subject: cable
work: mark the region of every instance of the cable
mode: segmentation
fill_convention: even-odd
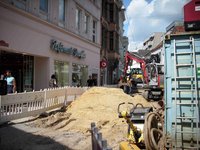
[[[145,146],[147,150],[156,150],[158,149],[158,145],[159,141],[163,135],[162,133],[163,128],[160,129],[160,127],[159,123],[161,123],[161,127],[163,127],[163,120],[161,116],[162,115],[160,115],[156,112],[152,112],[148,114],[147,115],[145,118],[144,128],[143,130],[144,134],[144,138]],[[156,136],[159,137],[157,136],[159,135],[160,136],[159,138],[156,138]],[[155,135],[156,135],[155,137],[154,135]]]

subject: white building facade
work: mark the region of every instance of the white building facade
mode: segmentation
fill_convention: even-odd
[[[16,78],[17,84],[17,90],[18,92],[44,89],[48,87],[48,83],[51,75],[55,74],[58,80],[59,86],[86,86],[88,77],[90,75],[96,76],[98,83],[99,81],[99,76],[100,68],[99,70],[100,54],[100,25],[101,5],[101,1],[83,0],[85,1],[77,0],[36,0],[32,1],[12,0],[0,0],[0,73],[4,74],[7,69],[12,70],[12,75]]]
[[[163,32],[156,32],[154,33],[147,39],[143,42],[143,50],[151,50],[158,46],[162,40],[162,38],[164,34]]]

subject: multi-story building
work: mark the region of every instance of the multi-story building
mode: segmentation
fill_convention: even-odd
[[[128,50],[128,46],[129,42],[128,41],[128,37],[124,36],[121,38],[120,37],[121,41],[120,43],[121,43],[120,49],[119,53],[120,52],[119,67],[119,77],[124,75],[125,60],[125,55]]]
[[[162,38],[164,34],[163,32],[156,32],[154,33],[147,39],[143,42],[143,50],[151,50],[158,46],[162,40]]]
[[[166,27],[166,34],[165,32],[166,36],[168,34],[172,34],[181,33],[185,32],[184,23],[183,21],[173,21],[171,24]]]
[[[101,0],[54,0],[35,0],[31,1],[27,0],[0,0],[0,73],[3,74],[7,69],[11,70],[13,75],[16,79],[18,92],[43,89],[48,87],[48,82],[50,78],[51,74],[56,74],[60,86],[86,86],[88,77],[90,75],[97,77],[99,83],[99,74],[100,70],[99,68],[100,56],[101,26],[100,22],[101,12]]]
[[[125,54],[128,49],[128,37],[124,36],[123,37],[124,32],[124,28],[122,27],[124,27],[125,15],[125,8],[123,5],[119,13],[119,55],[120,53],[119,60],[118,71],[117,76],[118,78],[123,75],[124,69],[124,60],[125,62],[124,58]]]
[[[122,0],[102,0],[102,12],[101,21],[102,29],[101,54],[100,52],[101,58],[101,62],[106,62],[106,65],[102,67],[101,65],[101,84],[112,84],[116,81],[118,74],[119,66],[118,68],[119,62],[119,42],[120,30],[119,15],[121,11],[124,11],[123,6],[122,8],[123,4]]]

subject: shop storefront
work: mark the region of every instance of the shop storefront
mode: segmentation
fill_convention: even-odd
[[[54,68],[56,77],[57,77],[59,87],[60,86],[70,86],[68,85],[75,86],[85,86],[87,85],[88,71],[88,66],[83,64],[73,63],[56,60],[54,62]],[[63,43],[56,40],[51,40],[50,49],[55,53],[56,51],[57,55],[61,54],[67,56],[67,57],[71,56],[76,60],[80,61],[84,61],[86,55],[84,50],[80,50],[76,48],[72,47],[66,47]],[[70,67],[72,71],[70,73]],[[70,84],[70,80],[71,78],[71,82]],[[70,65],[71,63],[71,67]]]
[[[33,83],[34,65],[34,58],[33,56],[25,55],[17,53],[10,52],[2,50],[0,50],[0,74],[4,76],[5,78],[5,72],[8,70],[10,70],[12,74],[13,77],[15,77],[17,89],[17,92],[30,91],[34,90],[33,89]]]
[[[8,69],[12,71],[12,75],[15,77],[17,84],[17,92],[20,92],[36,90],[42,90],[49,87],[49,81],[52,74],[55,74],[57,78],[59,87],[68,86],[87,86],[87,80],[89,75],[90,75],[97,79],[97,83],[99,83],[99,72],[100,52],[99,37],[96,43],[68,30],[61,28],[54,24],[45,21],[34,16],[28,13],[20,11],[14,8],[4,7],[4,5],[0,3],[0,26],[1,24],[0,33],[0,41],[2,40],[9,44],[6,46],[0,46],[0,73],[3,74]]]

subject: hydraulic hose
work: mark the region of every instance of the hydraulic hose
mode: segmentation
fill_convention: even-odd
[[[147,114],[145,118],[144,128],[143,131],[145,146],[147,150],[157,150],[158,148],[158,144],[160,139],[162,138],[163,134],[162,132],[163,128],[162,129],[163,125],[163,120],[161,116],[156,112],[152,112],[148,114]]]

